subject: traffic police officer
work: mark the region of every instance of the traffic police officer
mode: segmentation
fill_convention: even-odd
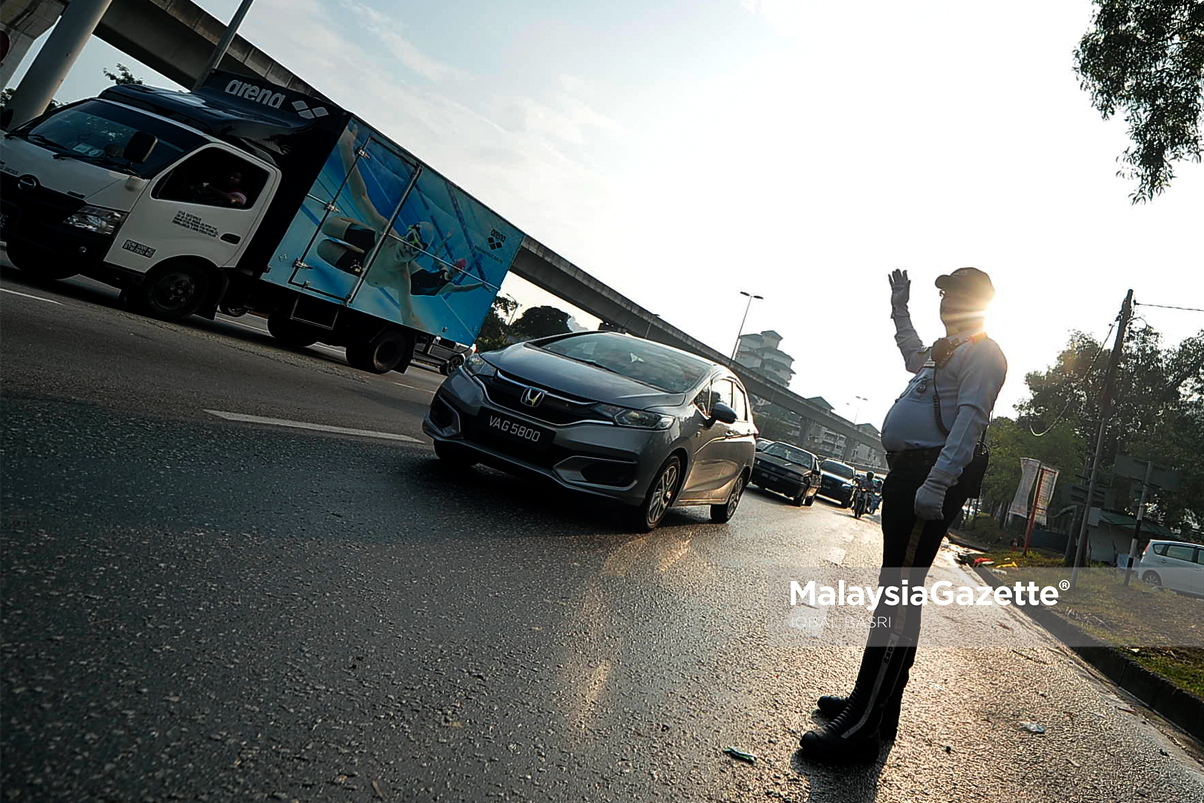
[[[977,495],[986,456],[978,448],[1008,368],[1002,350],[982,331],[986,308],[994,296],[994,287],[986,272],[967,266],[935,280],[941,294],[940,314],[948,335],[926,349],[911,323],[908,308],[910,285],[906,270],[895,270],[890,276],[892,317],[896,327],[895,340],[913,377],[884,420],[881,436],[890,469],[882,490],[883,563],[879,581],[882,586],[921,585],[951,523],[970,495]],[[897,731],[902,696],[915,655],[922,607],[889,605],[884,594],[872,621],[888,623],[888,627],[871,629],[854,689],[848,697],[826,696],[817,701],[821,712],[832,719],[824,726],[806,733],[800,741],[806,756],[836,762],[876,760],[881,739],[893,740]]]

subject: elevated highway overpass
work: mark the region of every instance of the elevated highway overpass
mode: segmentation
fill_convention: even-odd
[[[813,423],[845,437],[847,453],[859,442],[880,453],[880,444],[847,421],[754,371],[732,363],[729,358],[657,316],[528,236],[514,263],[513,272],[533,284],[620,329],[698,354],[714,361],[732,366],[752,394],[799,416],[804,433]],[[183,86],[192,86],[205,68],[227,25],[189,0],[112,0],[94,35]],[[241,36],[236,36],[219,66],[225,70],[257,77],[324,99],[326,95]],[[64,5],[63,0],[7,0],[3,15],[6,25],[18,5],[31,25],[38,16],[32,12],[41,9],[41,20],[51,16],[46,7]]]

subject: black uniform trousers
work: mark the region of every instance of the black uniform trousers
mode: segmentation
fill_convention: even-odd
[[[956,484],[946,492],[942,519],[927,521],[918,518],[914,511],[915,495],[939,457],[941,448],[887,454],[891,470],[883,483],[882,497],[883,559],[879,585],[902,588],[905,580],[908,588],[922,585],[951,523],[968,498],[967,493]],[[888,626],[871,628],[854,692],[860,691],[859,699],[866,701],[865,717],[845,734],[851,736],[863,725],[869,728],[875,719],[870,710],[880,710],[892,699],[902,695],[914,661],[921,621],[922,606],[893,604],[884,595],[874,613],[874,622],[884,622]]]

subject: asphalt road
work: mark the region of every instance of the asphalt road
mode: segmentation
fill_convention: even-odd
[[[118,309],[115,292],[86,281],[34,286],[7,269],[0,277],[2,561],[0,579],[0,778],[3,800],[420,800],[1175,801],[1204,800],[1199,747],[1095,675],[1019,612],[972,614],[968,625],[1021,636],[993,647],[923,648],[905,702],[899,741],[871,768],[833,769],[809,763],[795,749],[818,694],[845,691],[857,664],[855,646],[782,636],[770,629],[770,579],[784,567],[876,566],[880,540],[875,518],[859,520],[822,500],[808,509],[753,490],[730,525],[714,525],[699,508],[676,512],[652,535],[627,533],[620,510],[483,468],[453,474],[436,463],[419,421],[441,376],[421,368],[377,378],[348,369],[337,349],[280,349],[256,318],[166,324]],[[729,745],[758,756],[753,765],[723,755]],[[358,430],[361,434],[298,428],[298,424]],[[1020,722],[1044,724],[1044,735],[1024,731]]]

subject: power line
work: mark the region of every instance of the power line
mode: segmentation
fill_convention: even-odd
[[[1204,312],[1204,309],[1185,307],[1166,305],[1162,305],[1142,303],[1134,302],[1134,306],[1141,306],[1188,311]]]
[[[1040,433],[1036,432],[1031,423],[1029,427],[1031,434],[1036,437],[1042,437],[1048,434],[1061,420],[1071,404],[1075,400],[1077,391],[1090,375],[1091,371],[1099,357],[1102,353],[1111,334],[1118,320],[1114,320],[1107,333],[1100,343],[1100,347],[1077,384],[1072,390],[1064,406],[1050,426]]]

